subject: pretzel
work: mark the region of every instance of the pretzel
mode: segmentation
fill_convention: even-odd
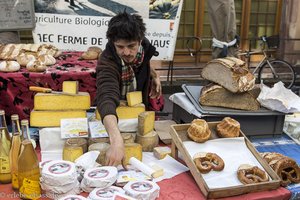
[[[244,184],[250,184],[262,182],[267,182],[269,179],[269,177],[266,172],[262,170],[256,166],[252,166],[247,164],[243,164],[238,168],[237,175],[240,182]]]
[[[281,184],[282,186],[286,186],[291,183],[299,183],[300,181],[300,171],[299,167],[296,162],[296,161],[292,159],[287,157],[283,157],[283,158],[279,160],[272,166],[271,166],[281,179]]]
[[[193,160],[197,167],[200,173],[204,174],[208,173],[212,170],[216,171],[220,171],[224,169],[225,165],[223,160],[217,154],[213,153],[209,153],[199,152],[194,155]]]

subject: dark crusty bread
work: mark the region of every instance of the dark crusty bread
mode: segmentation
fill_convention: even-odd
[[[255,82],[255,77],[248,70],[245,65],[245,62],[239,59],[232,57],[223,58],[215,59],[209,62],[203,69],[201,74],[203,78],[218,84],[222,86],[233,93],[249,91],[254,88]]]
[[[241,93],[233,93],[218,85],[214,84],[210,84],[202,88],[199,101],[201,105],[209,106],[213,106],[229,108],[254,111],[260,109],[260,105],[258,101],[256,99],[260,93],[260,89],[256,86],[253,90]]]

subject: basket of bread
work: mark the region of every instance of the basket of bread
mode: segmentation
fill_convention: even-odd
[[[234,119],[226,116],[222,121],[214,122],[207,122],[202,119],[195,119],[189,124],[184,124],[172,125],[170,131],[172,139],[172,156],[177,159],[182,159],[189,168],[197,184],[205,197],[210,198],[218,198],[239,195],[252,192],[275,189],[280,186],[281,178],[272,169],[256,150],[249,140],[245,136],[240,127],[240,123]]]

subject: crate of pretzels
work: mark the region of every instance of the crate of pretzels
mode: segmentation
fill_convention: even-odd
[[[207,122],[202,119],[196,119],[188,124],[182,124],[172,125],[170,131],[172,139],[172,156],[177,159],[181,158],[189,168],[198,186],[206,198],[218,198],[239,195],[252,192],[277,189],[280,185],[280,178],[271,168],[258,152],[240,129],[240,123],[234,119],[226,116],[223,120],[216,122]]]

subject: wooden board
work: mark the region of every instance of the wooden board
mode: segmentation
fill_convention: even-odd
[[[185,141],[190,141],[187,135],[187,130],[190,124],[181,124],[179,125],[171,125],[170,133],[172,138],[172,156],[176,159],[178,159],[178,151],[180,152],[185,162],[189,168],[198,186],[202,192],[205,197],[210,198],[217,198],[233,196],[253,192],[277,189],[280,185],[280,179],[277,174],[273,171],[263,158],[258,153],[255,148],[247,138],[241,131],[239,136],[245,138],[245,142],[248,148],[254,156],[271,178],[271,180],[267,182],[263,183],[250,184],[246,185],[240,185],[232,187],[226,187],[211,189],[208,187],[204,179],[194,163],[188,151],[185,147],[183,143]],[[212,131],[211,140],[218,138],[216,131],[216,125],[220,122],[208,122],[210,130]]]

